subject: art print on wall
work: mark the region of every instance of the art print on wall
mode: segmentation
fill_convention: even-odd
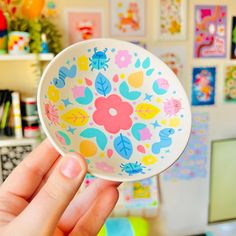
[[[157,26],[158,26],[157,32],[158,36],[158,40],[184,40],[186,37],[186,21],[187,1],[185,0],[158,0],[158,6],[157,6],[159,10]]]
[[[83,9],[85,10],[79,9],[80,10],[72,9],[68,9],[66,12],[66,17],[67,25],[66,27],[68,31],[67,35],[68,39],[68,43],[71,44],[84,40],[95,38],[99,38],[103,36],[102,10],[92,10],[94,9],[89,10]]]
[[[236,59],[236,17],[232,17],[232,34],[231,38],[232,36],[231,41],[232,41],[231,46],[231,59]]]
[[[226,102],[236,102],[236,65],[229,65],[231,66],[226,66],[225,71],[224,91],[224,98]]]
[[[207,142],[208,138],[208,122],[209,122],[207,113],[193,113],[192,120],[192,129],[190,137],[189,142],[185,150],[177,162],[163,173],[164,180],[168,181],[185,180],[191,180],[197,178],[205,178],[207,175],[207,164],[208,146]]]
[[[215,86],[216,72],[216,68],[214,67],[194,67],[192,73],[192,104],[193,106],[206,105],[213,105],[215,102]]]
[[[227,42],[226,38],[227,32],[226,34],[227,24],[227,10],[226,6],[213,5],[209,6],[202,5],[195,6],[195,30],[194,28],[195,33],[194,40],[194,58],[222,58],[226,57],[227,52],[226,47]]]
[[[167,64],[170,68],[176,75],[180,80],[183,78],[183,72],[184,66],[186,59],[185,51],[185,47],[181,46],[163,47],[157,47],[153,49],[153,53],[160,58],[163,62]]]
[[[110,0],[110,32],[112,36],[139,36],[144,37],[145,35],[145,26],[146,16],[145,12],[146,12],[145,0]]]

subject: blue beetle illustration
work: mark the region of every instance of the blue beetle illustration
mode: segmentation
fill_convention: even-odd
[[[102,51],[97,51],[97,48],[94,48],[94,53],[92,57],[93,58],[89,58],[90,62],[91,62],[89,66],[90,66],[92,71],[95,69],[99,70],[102,69],[103,69],[105,72],[108,67],[107,63],[109,62],[110,58],[107,58],[107,57],[106,53],[108,49],[106,48]]]
[[[130,163],[132,162],[125,164],[122,163],[120,166],[122,170],[123,173],[123,171],[130,175],[131,177],[134,173],[135,174],[141,173],[144,174],[146,173],[142,170],[145,168],[146,168],[146,167],[136,161],[135,163]]]

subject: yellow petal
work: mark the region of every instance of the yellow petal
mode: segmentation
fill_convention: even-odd
[[[140,72],[135,72],[129,75],[128,80],[129,85],[135,88],[138,88],[142,86],[143,82],[143,71],[138,71]]]
[[[82,126],[86,124],[88,122],[89,118],[88,114],[82,109],[78,108],[73,108],[68,111],[61,116],[61,119],[70,124],[74,126]]]
[[[160,111],[160,109],[153,105],[146,103],[141,103],[137,105],[135,110],[138,116],[143,119],[146,120],[154,118]]]

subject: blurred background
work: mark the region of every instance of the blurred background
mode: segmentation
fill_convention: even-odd
[[[42,72],[52,58],[64,48],[76,42],[93,38],[108,37],[129,41],[145,48],[160,58],[174,71],[185,89],[191,103],[193,118],[192,132],[187,148],[175,164],[159,176],[147,180],[123,184],[120,190],[120,198],[109,222],[104,227],[99,235],[152,235],[170,236],[185,235],[211,235],[236,236],[236,230],[236,153],[236,127],[235,123],[236,91],[236,5],[234,0],[81,0],[0,0],[0,144],[1,176],[3,181],[17,164],[37,145],[44,136],[39,123],[35,97]],[[87,187],[96,178],[88,174],[83,187]],[[121,227],[120,231],[112,232],[112,224]]]

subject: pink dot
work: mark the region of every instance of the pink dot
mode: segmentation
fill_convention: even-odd
[[[117,88],[114,88],[114,91],[117,91]]]
[[[135,103],[137,102],[133,102],[133,105],[137,104]]]
[[[93,122],[90,122],[89,125],[92,126],[93,126]]]
[[[92,110],[94,108],[92,107],[88,107],[89,110]]]
[[[113,138],[112,134],[110,137],[111,141]]]

